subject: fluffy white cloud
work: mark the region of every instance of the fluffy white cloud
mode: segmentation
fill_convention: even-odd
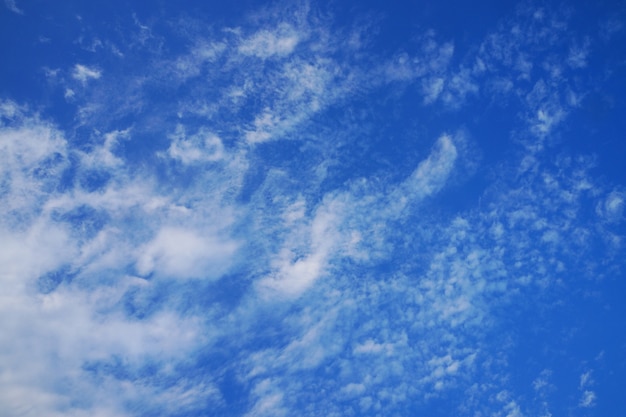
[[[161,276],[179,278],[205,278],[216,279],[227,270],[232,261],[232,257],[237,247],[235,243],[227,239],[221,239],[217,236],[200,234],[193,231],[175,227],[163,227],[155,237],[140,250],[137,263],[137,271],[143,275],[155,274]]]
[[[81,64],[76,64],[72,72],[72,77],[84,85],[90,80],[95,80],[101,78],[101,71],[96,68],[89,67]]]
[[[154,194],[153,188],[128,177],[123,160],[114,154],[117,141],[129,138],[129,131],[105,133],[102,143],[88,151],[70,150],[62,132],[10,101],[1,105],[0,152],[4,161],[0,173],[3,182],[0,255],[0,282],[5,290],[0,297],[0,314],[5,318],[0,325],[0,333],[12,343],[3,343],[0,349],[0,361],[6,371],[0,378],[0,402],[10,415],[97,415],[108,416],[128,415],[121,405],[123,401],[142,401],[131,393],[141,385],[113,378],[104,383],[104,393],[98,388],[102,383],[87,368],[92,364],[122,358],[128,368],[140,367],[148,360],[158,364],[182,357],[205,338],[195,317],[180,315],[173,309],[160,309],[143,320],[127,316],[120,304],[129,293],[153,292],[150,282],[124,274],[133,246],[142,239],[120,232],[120,222],[124,223],[130,207],[136,207],[158,220],[168,202]],[[198,236],[193,232],[164,228],[152,242],[146,242],[142,262],[150,267],[159,267],[166,274],[217,276],[227,268],[236,246],[232,241]],[[93,169],[103,170],[115,180],[101,192],[66,185],[60,188],[72,158],[77,162],[76,178]],[[182,389],[165,392],[173,401],[209,394],[211,387],[196,393]],[[152,396],[161,391],[161,387],[148,384],[142,388],[145,395]],[[75,406],[76,398],[81,398],[81,405]],[[141,229],[140,221],[133,226]]]

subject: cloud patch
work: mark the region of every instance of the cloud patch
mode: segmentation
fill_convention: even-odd
[[[253,56],[264,59],[274,56],[282,57],[288,55],[294,51],[300,40],[300,36],[293,27],[287,24],[280,24],[277,28],[270,30],[263,29],[255,33],[249,37],[242,40],[238,48],[239,53],[243,55]]]
[[[78,81],[83,85],[86,85],[88,81],[92,80],[96,80],[100,78],[102,74],[101,71],[96,68],[87,66],[80,64],[76,64],[72,71],[72,78]]]
[[[220,239],[215,236],[202,236],[192,231],[174,227],[163,227],[157,234],[140,252],[137,263],[137,269],[140,275],[155,274],[159,276],[181,278],[206,278],[213,279],[218,278],[227,270],[231,263],[230,259],[234,253],[237,246],[234,242]]]

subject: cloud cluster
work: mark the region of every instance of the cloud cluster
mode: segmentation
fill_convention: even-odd
[[[592,44],[587,38],[569,40],[566,17],[539,9],[524,9],[497,28],[461,59],[452,41],[440,41],[431,30],[418,37],[412,50],[379,55],[368,49],[361,27],[336,34],[329,20],[301,5],[281,15],[259,13],[244,24],[202,31],[191,19],[169,22],[188,45],[177,52],[168,49],[166,36],[134,19],[134,35],[115,55],[121,60],[139,50],[151,59],[151,70],[134,65],[127,74],[106,65],[70,65],[70,76],[84,91],[74,99],[78,128],[63,127],[12,100],[0,102],[0,286],[0,338],[0,404],[13,415],[131,416],[136,415],[402,415],[429,410],[431,403],[449,402],[448,414],[518,416],[549,410],[546,391],[555,382],[542,365],[527,384],[537,401],[530,404],[508,379],[519,310],[528,311],[561,302],[557,296],[600,276],[610,265],[619,267],[625,193],[617,186],[609,186],[594,177],[592,159],[553,150],[551,141],[578,106],[577,96],[585,93],[573,75],[590,65]],[[480,161],[474,149],[490,144],[454,119],[476,104],[515,106],[517,123],[508,129],[509,158],[484,168],[484,186],[470,186]],[[436,133],[420,134],[417,128],[393,130],[408,94],[413,116],[453,115]],[[589,371],[581,375],[575,406],[590,409],[599,401]],[[474,203],[455,205],[463,192]]]

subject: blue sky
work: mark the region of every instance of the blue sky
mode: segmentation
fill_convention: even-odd
[[[4,0],[0,10],[0,297],[0,416],[464,416],[481,417],[616,416],[625,414],[626,336],[625,278],[626,122],[626,4],[622,2],[405,2],[200,2],[59,2]]]

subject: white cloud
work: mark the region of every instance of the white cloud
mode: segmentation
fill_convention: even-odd
[[[5,6],[11,11],[18,14],[24,14],[23,10],[19,9],[15,0],[4,0]]]
[[[66,98],[68,100],[72,99],[75,95],[75,91],[69,88],[67,88],[64,93],[64,98]]]
[[[422,378],[421,382],[432,384],[433,388],[437,391],[443,390],[447,382],[451,382],[447,379],[458,373],[460,369],[471,366],[476,357],[476,353],[471,353],[464,358],[458,359],[453,358],[450,354],[444,356],[431,358],[427,363],[428,375]]]
[[[128,140],[130,137],[130,129],[120,131],[113,131],[102,135],[104,140],[102,144],[93,148],[90,152],[84,152],[80,153],[82,162],[86,168],[100,169],[105,168],[115,168],[124,164],[123,160],[119,157],[115,155],[115,149],[121,140]]]
[[[341,389],[341,393],[345,394],[348,398],[357,397],[364,393],[366,389],[366,388],[364,384],[356,383],[349,383]]]
[[[443,95],[443,100],[445,104],[454,109],[459,108],[466,100],[468,95],[474,95],[478,93],[479,89],[470,71],[464,68],[452,76],[447,84],[446,92]]]
[[[276,128],[281,125],[281,121],[278,116],[274,115],[268,108],[263,113],[255,118],[254,123],[254,130],[247,131],[245,135],[247,142],[252,144],[264,142],[270,140],[272,137],[272,133],[277,130]]]
[[[436,142],[431,153],[428,158],[421,162],[408,179],[403,184],[400,194],[407,195],[414,195],[420,198],[431,195],[439,190],[444,186],[454,167],[457,159],[457,150],[451,137],[447,135],[442,135]]]
[[[9,222],[11,218],[28,218],[35,215],[37,211],[49,196],[50,192],[55,188],[62,173],[69,165],[68,156],[67,142],[60,132],[49,124],[41,121],[36,118],[26,117],[17,105],[6,102],[3,106],[3,116],[9,119],[8,125],[0,126],[0,154],[4,163],[0,166],[0,179],[3,183],[4,192],[2,205],[0,211],[4,217],[2,222]]]
[[[371,339],[370,339],[354,347],[353,352],[356,354],[381,353],[379,352],[391,353],[393,350],[393,344],[385,343],[377,343]]]
[[[54,224],[40,220],[25,233],[4,230],[0,264],[2,285],[6,290],[0,298],[0,314],[5,318],[0,325],[0,332],[12,341],[0,348],[0,360],[5,370],[0,381],[0,400],[5,410],[27,416],[42,415],[84,415],[71,405],[76,397],[95,415],[126,415],[120,407],[125,395],[101,402],[102,386],[97,387],[99,381],[92,381],[83,366],[90,361],[107,360],[119,354],[131,363],[138,365],[151,358],[160,362],[185,353],[187,349],[202,340],[196,319],[177,316],[174,312],[162,311],[145,320],[130,320],[115,307],[127,290],[145,288],[145,281],[129,277],[116,279],[112,286],[96,285],[98,272],[87,279],[77,276],[74,282],[60,274],[61,283],[52,291],[44,295],[38,291],[37,282],[48,273],[68,264],[76,264],[78,247],[68,231]],[[115,390],[123,391],[124,381],[117,381],[115,386],[106,388],[109,393]]]
[[[392,60],[385,62],[380,70],[382,76],[385,82],[412,82],[421,77],[425,77],[422,81],[422,90],[425,95],[425,103],[429,104],[437,98],[438,92],[443,85],[444,79],[454,52],[454,45],[451,43],[437,43],[432,32],[428,32],[421,41],[420,50],[415,56],[411,56],[405,52],[396,55]]]
[[[581,45],[575,45],[570,47],[569,54],[567,58],[567,61],[570,66],[574,68],[583,68],[587,66],[587,61],[589,53],[589,40],[585,40],[585,42]]]
[[[422,85],[423,91],[425,96],[424,101],[425,104],[429,104],[435,101],[440,95],[443,90],[444,86],[444,82],[443,78],[439,77],[435,77],[435,78],[424,81]]]
[[[274,56],[285,56],[292,53],[300,41],[300,34],[294,28],[287,24],[280,24],[277,28],[270,30],[263,29],[255,33],[248,38],[241,41],[238,49],[241,54],[254,56],[265,59]]]
[[[40,123],[36,120],[31,119],[27,119],[23,125],[17,128],[7,127],[0,132],[0,151],[4,155],[3,172],[5,174],[22,171],[30,174],[46,160],[52,155],[59,154],[62,158],[67,154],[66,142],[59,132],[46,123]],[[18,114],[15,107],[7,109],[10,117]]]
[[[545,108],[539,109],[531,122],[532,124],[531,129],[537,136],[542,137],[551,133],[554,128],[564,119],[566,115],[565,111],[558,107],[549,109]]]
[[[204,278],[215,279],[220,277],[228,268],[232,261],[232,256],[236,250],[237,246],[234,242],[211,235],[200,235],[193,231],[174,227],[163,227],[157,234],[154,239],[147,244],[140,251],[137,263],[137,270],[142,276],[154,273],[159,276],[182,278]]]
[[[95,68],[86,66],[81,64],[76,64],[72,72],[72,77],[84,85],[91,80],[98,80],[101,76],[101,71]]]
[[[544,369],[540,374],[533,382],[533,389],[538,392],[540,392],[546,390],[550,385],[549,379],[552,375],[552,371],[547,369]]]
[[[529,80],[531,79],[531,72],[533,68],[533,64],[528,54],[524,53],[520,53],[517,58],[515,64],[514,68],[520,73],[519,77],[520,79]]]
[[[244,416],[248,417],[252,417],[275,416],[280,417],[288,414],[286,409],[282,408],[282,403],[283,395],[279,393],[275,393],[268,395],[262,396],[255,404],[253,408]]]
[[[24,292],[14,299],[20,305],[2,303],[2,316],[14,319],[3,322],[2,329],[4,335],[11,335],[12,343],[0,351],[0,358],[5,367],[4,377],[0,379],[0,398],[6,411],[21,412],[26,416],[41,415],[65,415],[81,411],[72,405],[75,398],[81,398],[82,405],[97,415],[99,406],[115,415],[126,415],[120,404],[132,394],[131,384],[116,380],[112,386],[105,387],[90,379],[89,373],[82,367],[87,363],[100,360],[109,360],[112,355],[120,355],[131,364],[140,365],[150,358],[162,361],[183,354],[200,340],[197,323],[170,313],[162,313],[143,321],[129,321],[121,315],[101,316],[97,310],[107,307],[121,295],[118,288],[112,292],[104,289],[92,293],[69,290],[56,291],[44,296]],[[111,394],[118,390],[117,398],[101,398],[103,389]],[[80,383],[67,383],[79,379]],[[62,391],[58,386],[66,386]],[[150,397],[156,393],[149,392]]]
[[[280,68],[282,69],[269,79],[261,82],[269,90],[260,95],[270,94],[270,105],[265,106],[257,112],[250,128],[245,130],[245,138],[248,143],[253,144],[280,139],[286,136],[313,115],[323,110],[328,104],[332,103],[346,93],[344,85],[336,77],[339,70],[337,63],[332,60],[317,56],[312,56],[309,63],[303,60],[293,60]]]
[[[581,398],[579,402],[579,406],[585,408],[590,408],[595,406],[596,396],[595,392],[587,390],[585,390],[582,394]]]
[[[225,156],[223,143],[218,136],[204,129],[191,136],[186,136],[185,132],[183,127],[179,125],[176,132],[171,138],[172,141],[167,151],[169,156],[173,159],[179,160],[184,164],[194,164],[204,162],[214,162],[222,160]]]
[[[300,220],[304,219],[306,210],[305,201],[300,197],[293,203],[288,206],[283,215],[283,219],[286,225],[289,226]]]
[[[0,230],[3,236],[0,253],[0,282],[5,290],[0,299],[0,314],[7,319],[0,322],[0,333],[13,341],[0,349],[0,361],[7,370],[0,379],[0,401],[9,413],[23,415],[91,415],[114,416],[127,415],[122,404],[126,401],[141,402],[143,398],[157,396],[161,388],[154,386],[144,387],[145,397],[132,399],[132,393],[145,383],[111,379],[103,386],[85,367],[94,362],[109,361],[116,356],[123,357],[129,369],[151,361],[160,364],[184,356],[188,349],[205,339],[195,318],[181,316],[173,310],[162,309],[141,320],[127,316],[119,305],[127,292],[144,293],[152,288],[145,280],[127,276],[123,271],[132,261],[129,256],[142,242],[141,222],[131,222],[120,228],[135,207],[155,220],[171,207],[167,199],[157,196],[148,181],[136,181],[126,175],[123,159],[114,153],[118,140],[128,137],[129,131],[116,131],[94,137],[102,142],[88,151],[71,150],[62,134],[48,123],[27,114],[27,110],[10,102],[1,105],[0,154],[5,162],[0,169],[0,176],[5,187],[1,200]],[[151,244],[145,244],[144,262],[160,267],[166,273],[180,273],[184,276],[202,274],[210,276],[227,268],[236,246],[231,240],[218,240],[217,235],[199,236],[194,232],[164,228]],[[72,157],[76,157],[76,176],[92,168],[106,170],[115,179],[101,192],[90,192],[70,184],[68,191],[58,187]],[[174,389],[167,393],[174,402],[191,396],[191,391]],[[200,271],[204,261],[201,257],[209,258],[210,269]],[[103,225],[90,218],[93,212],[102,217]],[[66,220],[67,214],[79,217],[73,221]],[[90,221],[96,222],[92,232]],[[77,397],[82,403],[75,407]]]
[[[195,77],[201,74],[203,65],[214,62],[226,51],[227,45],[223,42],[213,42],[201,41],[196,45],[194,46],[188,54],[180,57],[172,64],[172,70],[180,79],[185,80],[192,77]]]
[[[593,384],[593,381],[591,375],[591,371],[587,371],[580,376],[579,388],[582,389]]]
[[[24,109],[19,106],[14,102],[10,100],[2,100],[0,103],[0,117],[8,119],[14,119],[16,116],[21,114]]]
[[[454,163],[457,158],[457,150],[450,136],[444,135],[437,140],[430,155],[422,161],[409,177],[387,197],[392,202],[388,205],[384,203],[382,208],[366,206],[360,206],[357,202],[355,207],[349,208],[346,204],[357,199],[347,194],[327,197],[323,205],[317,208],[315,215],[308,225],[294,228],[291,236],[272,262],[273,272],[259,282],[260,288],[264,290],[271,289],[289,297],[296,297],[312,286],[315,281],[326,273],[329,264],[334,256],[341,254],[335,251],[342,246],[349,253],[357,253],[352,246],[361,242],[360,238],[354,239],[361,234],[358,229],[366,225],[354,224],[357,230],[338,227],[346,214],[358,210],[374,211],[381,210],[380,214],[395,217],[413,200],[419,200],[433,194],[442,188],[454,167]],[[361,214],[356,212],[354,218],[359,218]],[[287,217],[288,224],[294,222]],[[303,248],[303,242],[309,242]]]
[[[624,206],[625,202],[624,193],[617,191],[613,191],[602,201],[599,202],[596,207],[596,213],[604,219],[609,222],[618,222],[624,220]]]

